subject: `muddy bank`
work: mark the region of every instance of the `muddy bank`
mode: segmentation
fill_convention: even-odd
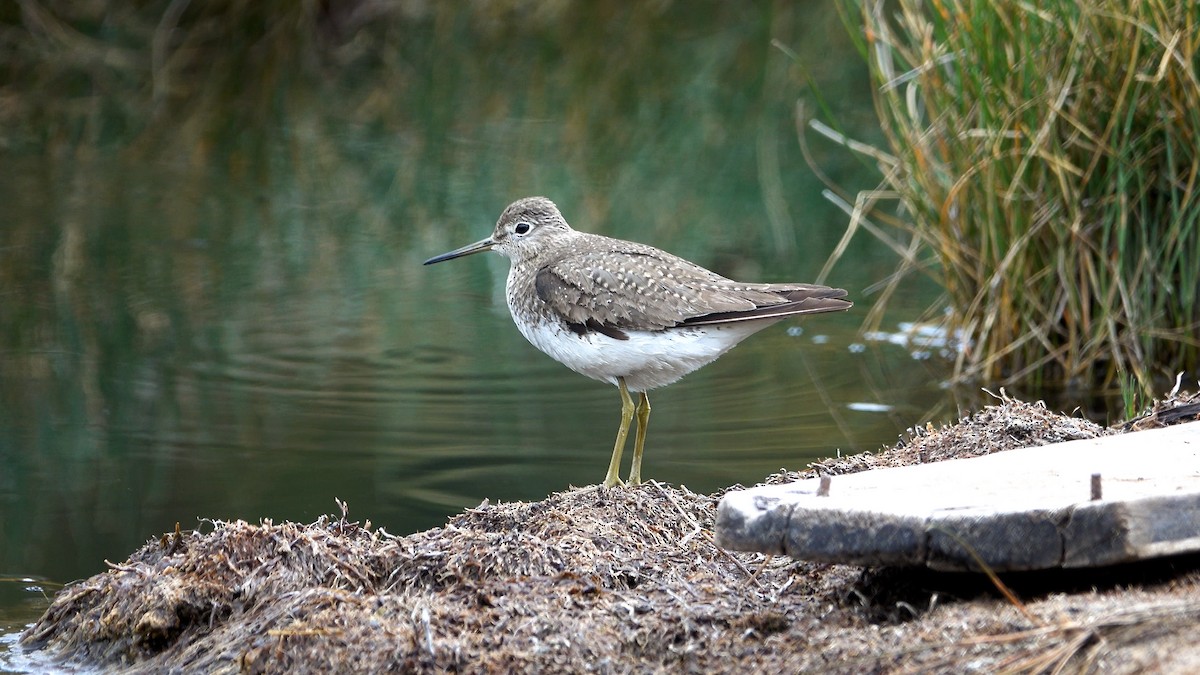
[[[241,672],[462,671],[616,672],[662,670],[699,672],[961,670],[1040,672],[1064,665],[1067,671],[1200,671],[1200,560],[1194,556],[1084,572],[1005,576],[1003,589],[983,575],[935,574],[924,570],[855,568],[726,551],[714,545],[711,531],[719,495],[701,495],[657,482],[630,489],[590,487],[559,493],[535,503],[484,504],[451,518],[444,527],[397,538],[341,513],[307,525],[215,521],[150,542],[108,571],[63,589],[42,618],[21,637],[25,647],[49,650],[67,661],[123,667],[130,672],[195,671]],[[942,429],[920,428],[891,450],[824,461],[801,473],[780,472],[769,482],[947,459],[1117,432],[1034,405],[1008,400]],[[1159,406],[1164,412],[1200,408],[1195,397],[1180,396]],[[1196,410],[1148,417],[1140,425],[1195,419]]]

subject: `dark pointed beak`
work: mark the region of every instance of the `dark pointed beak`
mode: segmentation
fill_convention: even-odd
[[[428,259],[423,264],[428,265],[453,259],[470,255],[481,252],[490,250],[495,246],[495,242],[490,237],[479,241]]]

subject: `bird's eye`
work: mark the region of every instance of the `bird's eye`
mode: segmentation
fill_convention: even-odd
[[[531,228],[530,224],[525,222],[518,222],[514,227],[514,233],[518,235],[523,235],[529,232]]]

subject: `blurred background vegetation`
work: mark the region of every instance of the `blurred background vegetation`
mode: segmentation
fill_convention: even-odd
[[[695,229],[696,241],[740,239],[732,245],[783,256],[797,245],[796,212],[821,203],[795,204],[781,198],[781,164],[796,162],[795,132],[787,117],[763,116],[768,106],[793,99],[807,75],[823,76],[834,100],[848,94],[835,75],[848,65],[805,58],[806,72],[794,67],[770,43],[806,45],[805,34],[834,29],[837,20],[826,12],[819,25],[806,25],[806,10],[786,3],[757,3],[736,7],[708,4],[701,12],[675,2],[638,3],[620,7],[591,7],[587,3],[510,1],[465,3],[378,0],[163,2],[125,3],[21,0],[0,10],[5,58],[4,150],[76,155],[118,148],[129,161],[220,167],[265,182],[274,161],[318,173],[376,149],[365,146],[387,138],[392,165],[372,168],[396,199],[422,193],[418,211],[404,211],[407,228],[429,227],[442,203],[471,199],[470,185],[518,194],[520,182],[545,181],[560,201],[578,202],[599,220],[625,221],[654,202],[680,228]],[[724,175],[703,188],[738,200],[770,189],[769,228],[730,235],[721,221],[678,202],[692,162],[726,165],[762,164],[759,173]],[[473,142],[508,148],[507,162],[472,166]],[[731,143],[730,119],[744,119],[750,132]],[[430,181],[425,174],[447,170],[462,172],[444,181]],[[586,184],[566,179],[565,169],[588,172]],[[844,105],[849,116],[862,118],[867,110]],[[606,187],[604,196],[593,196],[596,183]],[[290,152],[273,152],[281,140]]]

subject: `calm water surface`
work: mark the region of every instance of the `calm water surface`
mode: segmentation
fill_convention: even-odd
[[[406,38],[379,29],[348,43],[312,72],[282,55],[271,67],[241,64],[238,87],[177,93],[175,104],[153,110],[143,91],[81,87],[60,92],[64,104],[9,131],[0,161],[3,220],[0,249],[0,632],[16,630],[36,616],[58,585],[102,571],[151,537],[202,518],[311,521],[345,499],[352,515],[401,534],[438,525],[454,512],[487,500],[527,500],[603,478],[619,416],[617,390],[571,372],[530,347],[512,326],[502,299],[507,260],[486,255],[425,268],[422,259],[485,236],[508,201],[533,193],[551,196],[577,228],[656,244],[737,279],[813,281],[844,231],[846,218],[819,196],[823,187],[801,156],[793,114],[796,100],[814,102],[805,77],[815,77],[838,118],[871,134],[867,80],[835,16],[762,4],[694,11],[667,3],[650,15],[558,16],[524,29],[437,14],[392,19]],[[858,329],[876,297],[867,289],[891,272],[895,260],[880,245],[859,237],[825,282],[847,288],[857,304],[850,314],[782,324],[755,336],[716,363],[651,396],[654,406],[644,470],[648,476],[702,491],[744,483],[836,453],[877,449],[914,423],[955,418],[958,407],[942,385],[948,367],[887,343],[864,341]],[[812,141],[823,171],[854,189],[872,188],[873,174],[843,151]],[[894,304],[884,328],[913,319],[934,295],[916,283]],[[773,38],[798,53],[798,62],[770,44]],[[625,36],[629,49],[611,50],[613,35]],[[74,68],[46,58],[42,71]],[[270,87],[264,103],[243,92]]]

